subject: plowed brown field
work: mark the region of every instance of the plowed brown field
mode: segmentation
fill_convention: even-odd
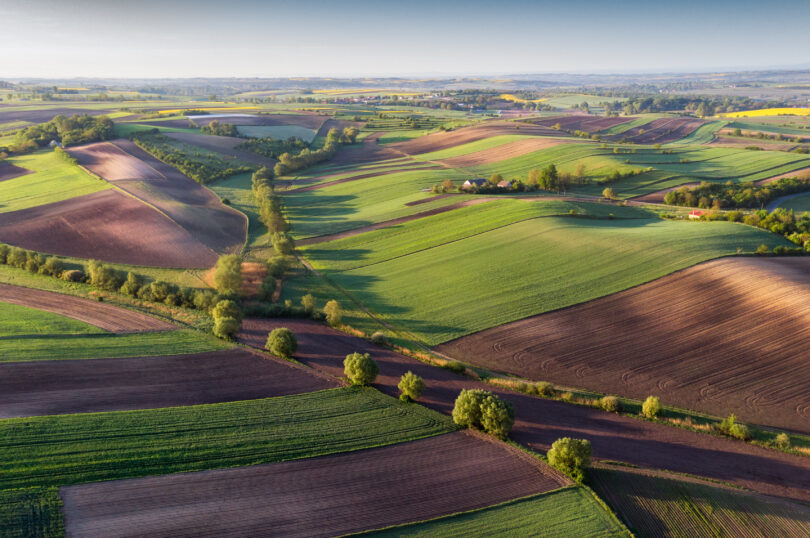
[[[664,118],[654,120],[646,124],[628,130],[623,133],[611,136],[610,140],[617,141],[626,139],[629,142],[640,144],[648,144],[663,143],[678,140],[688,135],[703,125],[705,121],[694,118]]]
[[[576,114],[532,120],[532,123],[551,128],[559,123],[561,130],[579,130],[591,133],[595,133],[635,119],[634,117],[611,117],[593,116],[582,114]]]
[[[71,486],[61,489],[67,536],[128,536],[137,528],[137,534],[153,536],[334,536],[395,525],[488,506],[517,498],[558,488],[570,482],[542,463],[512,448],[463,431],[390,446],[330,456],[263,465]]]
[[[216,262],[217,255],[175,222],[141,202],[116,190],[109,189],[63,201],[18,211],[0,214],[0,241],[17,246],[46,253],[120,263],[160,267],[208,268]]]
[[[384,146],[391,150],[410,155],[426,153],[450,148],[459,145],[495,136],[509,134],[545,136],[559,136],[563,134],[556,130],[539,125],[521,123],[496,121],[474,126],[460,128],[452,131],[432,133],[412,140],[391,144]]]
[[[108,331],[116,333],[128,333],[149,332],[171,330],[176,328],[168,323],[142,313],[104,303],[67,295],[41,290],[5,284],[0,284],[0,301],[34,308],[58,314],[87,323]]]
[[[100,142],[71,148],[67,151],[77,160],[80,165],[108,181],[113,181],[129,179],[160,178],[166,179],[160,172],[143,161],[136,158],[119,147],[109,142]]]
[[[33,172],[32,171],[9,163],[0,162],[0,181],[4,181],[25,175]]]
[[[241,342],[262,348],[269,330],[282,326],[290,328],[296,335],[299,345],[296,359],[320,371],[337,376],[343,376],[343,360],[348,353],[369,352],[380,367],[380,373],[373,386],[391,395],[398,395],[397,384],[404,373],[410,370],[425,379],[426,389],[419,403],[450,415],[458,392],[464,388],[481,388],[496,393],[515,404],[516,422],[510,438],[544,453],[556,439],[566,436],[591,439],[595,458],[626,462],[641,466],[698,475],[732,483],[763,493],[810,502],[810,458],[795,456],[736,441],[561,402],[521,394],[472,380],[376,346],[366,341],[336,331],[322,324],[303,320],[245,319],[239,338]]]
[[[338,387],[337,381],[296,366],[242,349],[232,349],[205,353],[156,357],[16,362],[0,364],[0,418],[183,406],[273,397]]]
[[[669,404],[724,416],[732,412],[744,420],[810,433],[810,365],[805,352],[810,334],[810,259],[743,258],[715,260],[589,303],[493,328],[440,346],[440,351],[477,364],[531,378],[641,398],[653,393]]]
[[[498,162],[543,149],[566,143],[568,141],[556,139],[538,137],[515,141],[488,149],[440,161],[443,164],[450,167],[463,167],[483,165]]]

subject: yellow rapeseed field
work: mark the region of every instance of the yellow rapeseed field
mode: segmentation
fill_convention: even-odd
[[[523,99],[512,94],[502,94],[498,97],[501,99],[513,102],[518,102],[523,103],[532,102],[536,103],[545,101],[549,100],[546,98],[530,100]]]
[[[755,110],[724,113],[720,114],[721,117],[739,118],[744,117],[757,117],[766,116],[789,115],[799,115],[801,116],[810,115],[810,108],[802,108],[795,107],[791,108],[771,108]]]

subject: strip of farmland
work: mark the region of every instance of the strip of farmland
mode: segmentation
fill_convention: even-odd
[[[464,431],[382,448],[291,462],[198,473],[187,473],[132,480],[71,486],[61,490],[67,535],[126,536],[135,528],[143,534],[180,536],[275,535],[311,537],[340,535],[489,506],[515,498],[558,488],[570,481],[539,461],[517,450]]]

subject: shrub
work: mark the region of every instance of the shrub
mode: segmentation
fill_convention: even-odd
[[[383,332],[378,331],[373,333],[371,337],[372,342],[378,345],[388,345],[389,343],[388,339]]]
[[[268,273],[271,276],[277,279],[283,278],[284,273],[288,270],[289,264],[286,258],[280,256],[276,256],[276,257],[269,259],[267,263]]]
[[[642,405],[642,413],[645,417],[649,418],[653,418],[657,417],[660,413],[661,409],[661,405],[659,397],[654,396],[648,396]]]
[[[44,265],[45,261],[44,257],[40,255],[35,253],[29,252],[26,260],[25,269],[30,272],[35,274],[40,272],[40,268]]]
[[[42,274],[51,276],[58,277],[63,273],[64,267],[62,261],[57,258],[53,257],[48,257],[45,261],[45,263],[40,267],[39,272]]]
[[[258,291],[258,298],[263,301],[271,301],[274,296],[277,284],[276,279],[272,276],[268,275],[263,279]]]
[[[99,261],[91,260],[88,266],[88,273],[91,284],[99,288],[111,291],[117,291],[122,285],[124,281],[124,277],[121,272],[109,267],[102,265]]]
[[[378,366],[369,354],[361,354],[356,352],[346,356],[344,363],[344,373],[352,385],[366,386],[374,382],[379,372]]]
[[[75,269],[73,270],[63,271],[61,278],[66,281],[71,282],[82,282],[85,278],[85,273],[81,270]]]
[[[136,297],[138,292],[143,285],[141,278],[137,275],[131,272],[127,273],[127,279],[121,287],[120,292],[133,297]]]
[[[151,282],[150,284],[152,300],[156,302],[164,302],[177,291],[176,286],[166,282],[160,281]],[[237,317],[235,316],[226,316],[229,317]]]
[[[717,425],[718,430],[727,435],[742,440],[747,440],[750,436],[750,432],[748,428],[745,424],[738,423],[735,414],[731,414]]]
[[[316,306],[316,301],[313,295],[308,293],[301,298],[301,306],[306,312],[311,314],[315,310]]]
[[[7,257],[10,251],[10,247],[9,246],[4,244],[0,244],[0,264],[6,264],[7,262]]]
[[[779,448],[784,449],[790,448],[791,444],[790,438],[787,433],[782,432],[777,435],[774,440],[774,444]]]
[[[239,307],[235,301],[226,299],[218,302],[216,304],[212,310],[212,315],[215,320],[217,319],[230,317],[241,321],[242,317],[242,313]]]
[[[195,290],[193,296],[193,305],[196,309],[204,311],[210,311],[215,306],[219,299],[217,294],[210,290]]]
[[[409,371],[401,377],[398,387],[401,393],[400,399],[404,401],[414,401],[419,399],[425,388],[425,384],[422,378],[410,371]]]
[[[241,287],[242,282],[241,265],[241,259],[236,255],[223,255],[218,259],[215,270],[214,279],[215,289],[222,294],[237,294]]]
[[[621,409],[621,403],[619,399],[615,396],[607,395],[600,399],[599,404],[601,408],[605,411],[610,412],[619,412]]]
[[[288,255],[292,253],[294,249],[294,241],[285,233],[276,232],[272,234],[271,240],[274,250],[281,255]]]
[[[463,363],[456,361],[449,361],[442,365],[443,368],[458,374],[462,374],[467,370]]]
[[[758,255],[764,255],[769,254],[770,250],[768,246],[764,244],[762,244],[757,248],[756,253]]]
[[[340,326],[342,320],[343,314],[342,308],[336,300],[329,300],[326,304],[323,310],[326,317],[326,321],[330,326],[335,327]]]
[[[549,464],[572,477],[576,481],[580,483],[584,480],[584,471],[590,464],[592,449],[590,441],[582,439],[574,439],[566,437],[555,441],[547,454]]]
[[[27,252],[23,249],[12,247],[9,251],[7,255],[7,264],[14,267],[19,268],[24,268],[27,260]]]
[[[535,390],[537,394],[543,396],[548,397],[552,395],[554,390],[552,384],[548,382],[538,382],[535,386]]]
[[[604,189],[602,193],[603,197],[610,200],[615,199],[616,195],[614,190],[609,187]]]
[[[514,409],[510,403],[487,391],[476,389],[465,390],[457,397],[452,414],[454,422],[460,426],[471,428],[479,428],[500,438],[506,438],[514,423]]]
[[[238,332],[241,324],[239,320],[231,317],[223,317],[221,318],[215,318],[213,330],[213,334],[219,338],[229,340],[233,339]]]
[[[292,357],[298,348],[297,340],[292,331],[284,327],[274,329],[268,334],[265,349],[275,355],[287,359]]]

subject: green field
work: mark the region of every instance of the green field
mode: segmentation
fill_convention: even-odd
[[[547,138],[528,135],[498,135],[467,143],[458,145],[442,150],[414,155],[412,158],[417,160],[426,161],[447,159],[489,149],[503,145],[508,143],[531,138]]]
[[[311,142],[314,138],[316,134],[315,130],[300,126],[294,125],[260,126],[238,126],[237,129],[240,135],[255,138],[261,138],[286,139],[292,137],[299,138],[307,142]]]
[[[105,331],[89,324],[56,314],[0,301],[0,343],[0,349],[9,337],[44,335],[60,335],[105,333]]]
[[[573,536],[580,538],[598,538],[618,536],[627,537],[631,535],[595,498],[586,488],[574,486],[473,511],[369,533],[366,535],[408,537],[431,536],[454,537],[483,536]]]
[[[0,362],[12,362],[46,360],[91,359],[174,355],[228,349],[231,345],[208,334],[190,330],[126,334],[103,333],[99,334],[67,334],[61,333],[24,335],[24,338],[0,338]]]
[[[523,221],[432,247],[427,234],[424,248],[405,255],[346,271],[324,271],[327,278],[377,314],[426,343],[433,345],[490,327],[583,302],[623,290],[706,260],[739,252],[752,252],[762,243],[772,246],[788,244],[783,238],[759,229],[726,222],[703,223],[634,219],[603,220],[566,217],[548,217]],[[381,242],[356,249],[355,255],[384,260],[391,243]],[[319,246],[320,265],[328,266],[323,244]],[[421,226],[417,220],[402,226]]]
[[[638,536],[678,536],[694,538],[728,536],[810,536],[810,507],[782,499],[772,498],[689,479],[666,473],[648,473],[628,468],[613,466],[589,470],[589,481],[597,492]]]
[[[267,258],[270,252],[269,241],[269,235],[266,228],[259,220],[258,207],[251,188],[251,174],[239,174],[207,185],[222,199],[228,199],[231,206],[245,214],[248,218],[248,224],[246,250],[251,258]]]
[[[0,213],[20,210],[73,198],[109,188],[109,184],[86,173],[79,167],[66,161],[49,149],[33,153],[9,158],[7,162],[33,171],[35,173],[0,182]]]
[[[744,120],[735,120],[728,124],[728,128],[733,129],[738,128],[747,131],[758,131],[783,134],[790,136],[795,136],[806,137],[810,136],[810,130],[793,127],[783,125],[785,118],[777,118],[783,122],[779,123],[775,121],[757,121],[753,118],[748,118]]]
[[[728,121],[712,121],[700,127],[690,134],[685,137],[666,145],[703,144],[709,144],[714,138],[714,133],[727,126]]]
[[[810,212],[810,194],[806,194],[786,200],[778,205],[779,207],[787,209],[792,210],[797,213]]]

